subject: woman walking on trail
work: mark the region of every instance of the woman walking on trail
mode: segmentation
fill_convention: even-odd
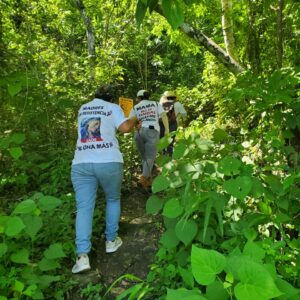
[[[187,113],[183,105],[178,100],[178,98],[176,94],[172,91],[165,91],[160,100],[160,103],[163,107],[167,114],[169,123],[169,131],[171,132],[176,131],[178,127],[183,125],[183,121],[186,119]],[[173,151],[173,146],[175,141],[174,137],[172,141],[170,144],[167,148],[165,152],[170,155],[172,155]],[[164,136],[164,126],[162,122],[160,122],[160,131],[161,137]]]
[[[165,112],[163,108],[160,104],[155,101],[149,100],[150,95],[148,91],[144,90],[140,90],[137,94],[137,99],[138,103],[134,107],[130,113],[129,117],[137,117],[140,123],[140,128],[136,131],[134,136],[137,148],[141,156],[142,160],[142,174],[138,182],[141,186],[147,190],[151,185],[152,170],[157,152],[156,146],[159,140],[160,133],[159,122],[160,117],[165,127],[164,135],[169,133],[169,127],[167,117]]]
[[[90,269],[88,254],[91,248],[92,223],[97,189],[100,183],[104,191],[106,199],[106,252],[109,253],[115,252],[122,244],[121,238],[117,236],[120,216],[120,202],[121,186],[123,175],[123,159],[116,136],[117,129],[122,133],[130,132],[133,129],[136,119],[126,119],[122,110],[117,104],[111,103],[114,99],[114,91],[112,86],[106,85],[97,89],[93,100],[81,106],[78,115],[78,137],[75,154],[72,163],[71,179],[75,191],[77,211],[76,214],[76,239],[75,239],[77,259],[75,264],[72,269],[72,273],[78,273]]]

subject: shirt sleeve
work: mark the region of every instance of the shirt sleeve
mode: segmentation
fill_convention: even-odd
[[[161,114],[165,112],[165,110],[164,110],[162,105],[158,103],[157,105],[158,115],[161,116]]]
[[[174,110],[176,115],[180,114],[182,115],[186,115],[187,113],[183,105],[179,102],[175,102],[174,106]]]
[[[114,123],[117,129],[120,125],[128,119],[129,118],[126,118],[122,109],[117,105],[115,105],[113,111],[113,115]]]

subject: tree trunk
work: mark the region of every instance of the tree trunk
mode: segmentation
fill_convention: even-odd
[[[277,67],[280,68],[282,67],[283,53],[283,13],[284,1],[282,0],[278,0],[277,17],[277,43],[276,47],[277,51]]]
[[[222,10],[222,27],[224,39],[224,41],[227,53],[234,59],[238,62],[237,54],[236,56],[235,49],[235,43],[233,31],[232,10],[232,0],[221,0]]]
[[[196,43],[202,46],[218,59],[229,71],[235,74],[241,73],[244,69],[240,64],[225,51],[218,45],[200,31],[193,28],[189,25],[187,23],[183,23],[180,27],[180,30],[184,33],[189,37],[193,39]],[[160,14],[160,15],[164,16],[162,9],[158,6],[154,10]]]
[[[256,28],[256,13],[257,8],[256,3],[252,0],[248,0],[248,23],[249,21],[248,30],[248,35],[247,50],[248,58],[251,68],[255,73],[259,73],[260,69],[260,53],[259,40]]]
[[[83,0],[74,0],[75,2],[75,4],[79,10],[82,18],[86,27],[87,40],[88,44],[88,54],[89,58],[95,58],[96,54],[95,53],[95,40],[94,29],[92,25],[92,23],[89,17],[87,16],[84,5],[82,1]]]
[[[184,23],[184,24],[180,26],[180,28],[186,35],[195,40],[198,44],[202,46],[206,49],[212,54],[231,72],[235,74],[237,74],[245,70],[244,69],[234,58],[233,59],[230,55],[214,42],[200,31],[198,31],[194,29],[190,26],[188,24]]]

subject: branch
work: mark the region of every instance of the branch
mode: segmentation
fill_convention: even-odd
[[[193,39],[198,45],[202,46],[212,54],[231,72],[235,74],[238,74],[244,71],[244,68],[236,61],[225,51],[218,45],[204,34],[200,31],[193,28],[189,25],[186,23],[184,23],[179,27],[181,31],[189,37]],[[161,15],[165,17],[162,10],[160,6],[157,5],[154,10]]]

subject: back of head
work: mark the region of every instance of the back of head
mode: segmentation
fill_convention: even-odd
[[[115,97],[115,89],[112,85],[108,84],[104,84],[106,85],[103,85],[98,88],[97,89],[94,95],[95,97],[96,98],[111,102],[113,102]]]
[[[150,93],[146,90],[139,90],[137,94],[137,98],[139,98],[141,100],[149,99],[150,97]]]

